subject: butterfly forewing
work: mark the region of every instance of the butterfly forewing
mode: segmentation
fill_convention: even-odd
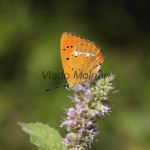
[[[77,35],[70,33],[65,32],[65,33],[62,34],[61,41],[61,45],[60,43],[61,47],[61,55],[62,61],[64,72],[64,73],[69,74],[70,74],[69,64],[70,64],[69,62],[70,56],[72,52],[75,45],[80,42],[83,38]]]

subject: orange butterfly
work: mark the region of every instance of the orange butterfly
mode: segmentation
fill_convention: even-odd
[[[84,39],[84,38],[75,34],[65,32],[65,33],[62,34],[61,41],[61,55],[64,72],[65,75],[68,83],[70,87],[72,87],[80,83],[85,83],[90,81],[95,78],[95,74],[96,76],[100,71],[101,66],[100,66],[103,62],[104,61],[104,57],[101,56],[101,49],[97,47],[94,43]]]

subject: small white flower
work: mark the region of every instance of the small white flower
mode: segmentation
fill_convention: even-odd
[[[101,105],[101,110],[102,114],[107,113],[109,113],[107,112],[111,109],[109,107],[105,105]]]
[[[87,89],[85,93],[84,92],[84,96],[90,99],[94,96],[93,95],[90,89]]]
[[[75,95],[74,102],[78,103],[81,102],[81,101],[75,93]]]

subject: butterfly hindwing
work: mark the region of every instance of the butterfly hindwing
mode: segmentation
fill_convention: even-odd
[[[80,42],[74,47],[70,57],[69,64],[69,68],[70,76],[68,80],[67,78],[68,83],[72,86],[79,83],[87,82],[93,79],[97,74],[100,70],[100,65],[103,61],[103,57],[99,54],[100,51],[98,48],[96,52],[95,49],[95,45],[92,45],[94,44],[88,41],[84,40]],[[97,52],[98,50],[99,52]]]

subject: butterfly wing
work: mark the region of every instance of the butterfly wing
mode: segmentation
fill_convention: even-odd
[[[73,50],[73,49],[77,43],[79,43],[82,39],[83,41],[83,37],[70,33],[66,32],[65,32],[62,34],[60,46],[61,48],[61,56],[64,73],[67,74],[65,75],[70,74],[69,63],[70,65],[69,60],[70,56]]]
[[[104,59],[101,55],[100,48],[99,48],[92,42],[88,41],[83,38],[73,34],[69,33],[65,33],[62,35],[61,42],[61,54],[64,71],[64,73],[66,73],[68,74],[67,78],[67,82],[68,82],[70,86],[73,86],[80,83],[88,82],[94,78],[98,73],[100,70],[100,65],[104,60]]]
[[[94,43],[84,40],[80,41],[82,42],[77,43],[75,47],[74,47],[70,57],[68,67],[69,67],[69,71],[68,71],[70,74],[69,78],[67,80],[70,85],[73,86],[80,83],[88,82],[94,78],[99,72],[100,70],[100,66],[101,64],[104,60],[105,59],[101,56],[100,49],[96,47]]]

